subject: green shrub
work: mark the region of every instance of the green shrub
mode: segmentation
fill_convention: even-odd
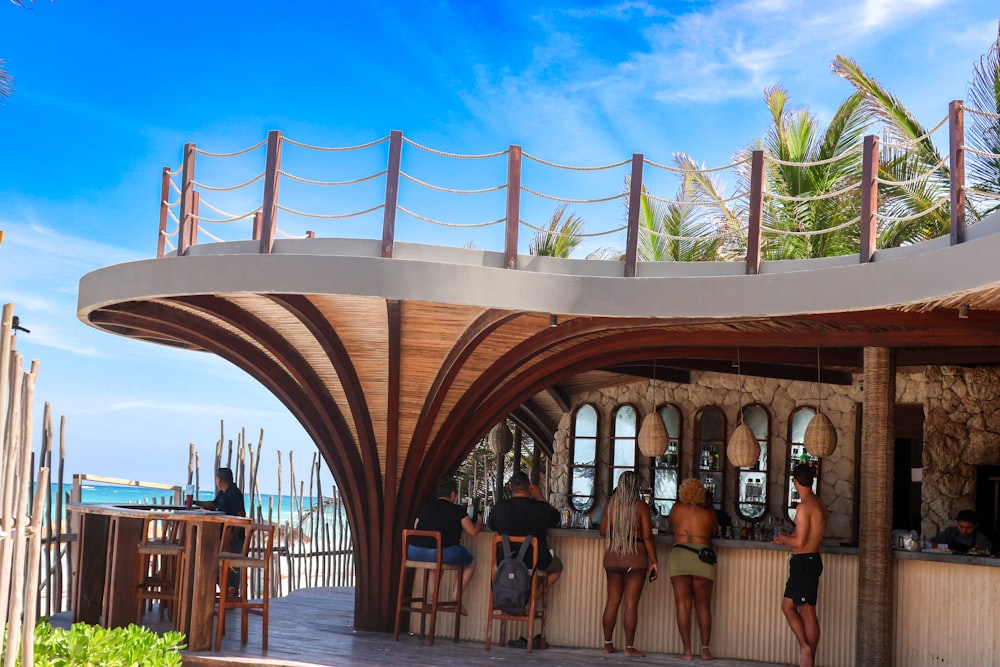
[[[147,628],[131,625],[125,628],[108,629],[83,623],[73,624],[69,630],[53,627],[43,618],[35,628],[35,666],[46,665],[59,667],[180,667],[182,660],[179,650],[185,647],[183,633],[170,631],[160,636]]]

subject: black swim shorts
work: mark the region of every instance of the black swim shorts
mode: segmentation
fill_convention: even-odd
[[[789,575],[784,593],[784,598],[790,598],[796,606],[806,604],[814,607],[817,603],[819,579],[823,569],[822,560],[819,553],[791,554],[789,561]]]

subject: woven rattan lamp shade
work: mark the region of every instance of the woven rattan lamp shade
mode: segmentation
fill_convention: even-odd
[[[662,418],[657,412],[653,411],[644,418],[638,434],[638,446],[641,453],[650,458],[661,456],[666,450],[669,438],[667,430]]]
[[[836,431],[828,417],[818,411],[808,424],[803,437],[803,444],[806,450],[814,457],[820,458],[831,455],[836,448],[837,442]]]
[[[509,452],[513,444],[513,436],[511,431],[507,426],[505,422],[501,422],[491,430],[488,440],[491,450],[498,456],[502,456]]]
[[[727,448],[727,456],[731,464],[735,467],[747,467],[756,465],[760,456],[760,446],[749,426],[742,422],[736,429],[730,439]]]

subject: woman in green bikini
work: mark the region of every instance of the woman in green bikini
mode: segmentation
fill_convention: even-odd
[[[683,646],[683,652],[679,657],[684,660],[692,660],[691,639],[691,616],[692,602],[696,610],[701,641],[701,660],[714,660],[709,649],[712,623],[710,606],[715,574],[715,565],[703,562],[697,553],[701,548],[709,545],[710,537],[715,535],[717,524],[716,514],[713,509],[704,507],[706,492],[700,480],[689,477],[679,487],[678,500],[668,517],[674,537],[674,546],[671,550],[668,561],[671,580],[675,598],[677,623]]]

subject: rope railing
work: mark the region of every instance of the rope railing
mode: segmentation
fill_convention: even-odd
[[[277,173],[292,180],[307,184],[319,186],[344,186],[357,184],[378,178],[385,175],[388,172],[385,170],[363,177],[357,179],[342,181],[325,181],[306,179],[289,173],[279,169]]]
[[[888,221],[897,223],[915,220],[925,216],[950,203],[947,199],[945,199],[928,208],[918,211],[913,214],[905,216],[892,216],[876,213],[875,216],[881,221]]]
[[[836,232],[851,227],[858,225],[860,222],[860,217],[855,217],[854,219],[833,227],[813,230],[801,230],[801,231],[772,228],[762,224],[761,227],[762,232],[766,232],[778,236],[792,236],[807,237]]]
[[[433,185],[415,178],[404,172],[400,171],[400,176],[418,185],[432,190],[449,193],[466,195],[483,194],[503,190],[508,187],[506,183],[496,186],[480,189],[456,189]]]
[[[782,166],[804,167],[825,166],[823,165],[833,164],[851,156],[856,153],[860,153],[863,146],[857,145],[843,152],[826,159],[809,162],[801,162],[784,160],[772,155],[765,153],[764,156],[765,161]]]
[[[491,153],[481,154],[464,154],[452,153],[433,149],[415,142],[409,139],[404,137],[403,142],[426,152],[439,156],[460,159],[484,159],[498,157],[507,154],[508,150],[499,151]]]
[[[191,184],[204,190],[217,191],[217,192],[232,191],[246,187],[264,178],[265,174],[266,173],[262,172],[246,182],[232,186],[211,186],[204,184],[192,179]]]
[[[970,107],[964,107],[964,112],[972,114],[994,119],[1000,119],[1000,113],[994,113],[981,110]]]
[[[589,233],[574,233],[570,234],[556,230],[535,226],[523,220],[519,220],[520,224],[538,232],[548,235],[561,237],[582,238],[592,238],[614,234],[626,229],[626,224],[608,231]]]
[[[694,170],[686,168],[675,167],[655,162],[648,159],[643,159],[644,164],[663,170],[670,172],[682,174],[699,173],[706,174],[729,170],[750,162],[750,156],[743,159],[738,160],[729,164],[712,168],[701,168]]]
[[[245,149],[228,153],[216,153],[207,151],[194,147],[194,151],[199,154],[209,157],[220,158],[228,158],[243,155],[263,146],[268,142],[265,139]]]
[[[552,201],[567,203],[581,204],[602,203],[622,198],[622,193],[617,193],[606,197],[586,199],[575,199],[558,197],[544,194],[521,185],[521,191],[526,192],[535,196]]]
[[[932,175],[943,167],[948,161],[948,157],[946,156],[925,172],[917,175],[912,178],[898,181],[876,177],[876,182],[881,185],[901,186],[912,185],[927,180]]]
[[[742,199],[747,199],[749,196],[749,191],[742,191],[736,193],[731,197],[708,201],[686,201],[670,199],[659,197],[648,192],[643,195],[651,200],[666,204],[687,207],[712,207]]]
[[[422,216],[399,205],[398,210],[416,219],[432,224],[445,227],[465,229],[478,228],[492,226],[504,222],[504,218],[480,223],[449,223]]]
[[[371,147],[385,142],[389,140],[388,136],[362,144],[346,147],[326,147],[308,144],[292,140],[287,137],[282,137],[283,143],[287,143],[295,146],[323,152],[347,152],[359,150]]]
[[[384,204],[380,204],[364,210],[345,214],[321,214],[309,213],[296,210],[290,208],[279,204],[277,208],[290,214],[308,218],[325,219],[343,219],[360,216],[384,208]]]
[[[561,164],[545,160],[527,153],[522,153],[523,157],[544,165],[560,169],[575,171],[595,171],[606,170],[620,167],[629,164],[630,160],[625,160],[615,163],[605,165],[584,167],[580,166],[573,166]]]
[[[767,197],[786,202],[810,202],[826,200],[840,197],[856,189],[860,188],[861,183],[855,183],[836,191],[817,195],[805,196],[799,196],[785,195],[765,190],[761,193]]]
[[[936,125],[921,136],[906,140],[894,143],[888,142],[882,142],[882,146],[893,149],[904,148],[909,148],[928,138],[943,126],[949,120],[949,116],[945,114],[945,117]]]
[[[270,251],[275,235],[291,239],[316,238],[312,230],[304,236],[296,229],[278,230],[278,214],[324,220],[356,218],[382,210],[382,257],[392,257],[398,213],[429,224],[454,229],[479,229],[505,223],[504,267],[516,269],[519,227],[552,237],[596,238],[626,231],[625,276],[634,275],[637,234],[678,242],[716,241],[724,238],[738,250],[746,243],[748,272],[756,272],[752,262],[759,262],[759,242],[761,234],[809,237],[858,227],[862,240],[862,262],[873,260],[872,225],[898,224],[926,216],[955,199],[950,220],[952,243],[962,243],[967,214],[978,220],[984,213],[965,203],[965,197],[1000,199],[991,185],[965,184],[965,156],[997,161],[999,154],[968,145],[961,116],[962,112],[1000,120],[1000,115],[966,108],[957,100],[943,119],[919,137],[893,143],[873,135],[832,156],[813,161],[787,160],[760,149],[739,151],[729,164],[713,167],[699,166],[687,155],[677,154],[674,165],[657,162],[637,153],[629,159],[593,166],[565,164],[530,154],[517,145],[489,153],[467,154],[439,150],[417,143],[397,131],[370,142],[344,147],[317,146],[285,137],[278,131],[270,131],[268,138],[240,151],[216,154],[187,143],[182,167],[162,170],[160,231],[170,219],[177,223],[178,255],[198,240],[198,230],[190,225],[236,222],[256,216],[253,232],[263,254]],[[372,148],[385,143],[388,154],[384,169],[356,178],[330,179],[304,177],[282,168],[282,145],[317,151],[346,152]],[[440,157],[462,160],[506,158],[506,181],[480,187],[457,187],[433,182],[401,169],[403,151],[411,148]],[[451,222],[418,212],[404,199],[414,197],[415,189],[399,187],[404,180],[425,190],[452,195],[481,195],[505,192],[506,215],[483,215],[484,222]],[[335,187],[371,183],[385,178],[385,201],[354,212],[330,212],[328,203],[313,211],[293,205],[302,188],[283,189],[283,201],[278,198],[279,182],[285,180],[313,187]],[[625,204],[625,220],[613,229],[595,232],[565,231],[528,221],[536,216],[549,216],[537,208],[550,201],[563,206],[603,205],[620,201]],[[625,168],[625,187],[601,197],[600,190],[588,185],[580,194],[597,196],[575,197],[558,194],[559,184],[536,187],[539,181],[523,182],[523,159],[562,171],[591,173]],[[195,176],[195,156],[236,157],[264,146],[268,149],[264,171],[237,185],[221,185]],[[633,208],[641,200],[686,210],[702,209],[710,225],[702,235],[679,235],[643,226],[640,214]],[[846,161],[869,181],[833,183],[837,190],[788,193],[781,181],[783,171],[819,167]],[[901,159],[951,121],[948,150],[937,152],[933,166],[914,161],[898,180],[880,169],[879,159],[885,149],[897,150]],[[850,215],[851,207],[831,219],[814,219],[809,225],[830,225],[822,229],[797,228],[797,222],[784,223],[785,210],[778,203],[808,207],[824,201],[846,199],[861,215],[843,223],[841,215]],[[228,200],[209,202],[200,198],[206,192],[225,193],[247,188],[263,180],[262,203],[241,216],[226,212]],[[699,189],[668,197],[649,192],[650,179],[642,174],[644,167],[670,173]],[[902,199],[880,204],[879,197],[898,195],[884,188],[914,189],[933,178],[935,195],[925,210],[916,211]],[[734,170],[737,191],[716,180],[714,174]],[[197,211],[201,205],[219,216],[205,219]],[[894,216],[884,212],[903,205],[894,213],[913,214]],[[479,218],[460,213],[446,217]],[[526,200],[532,213],[524,216]],[[751,192],[749,182],[760,191]],[[166,195],[177,192],[173,201]]]

